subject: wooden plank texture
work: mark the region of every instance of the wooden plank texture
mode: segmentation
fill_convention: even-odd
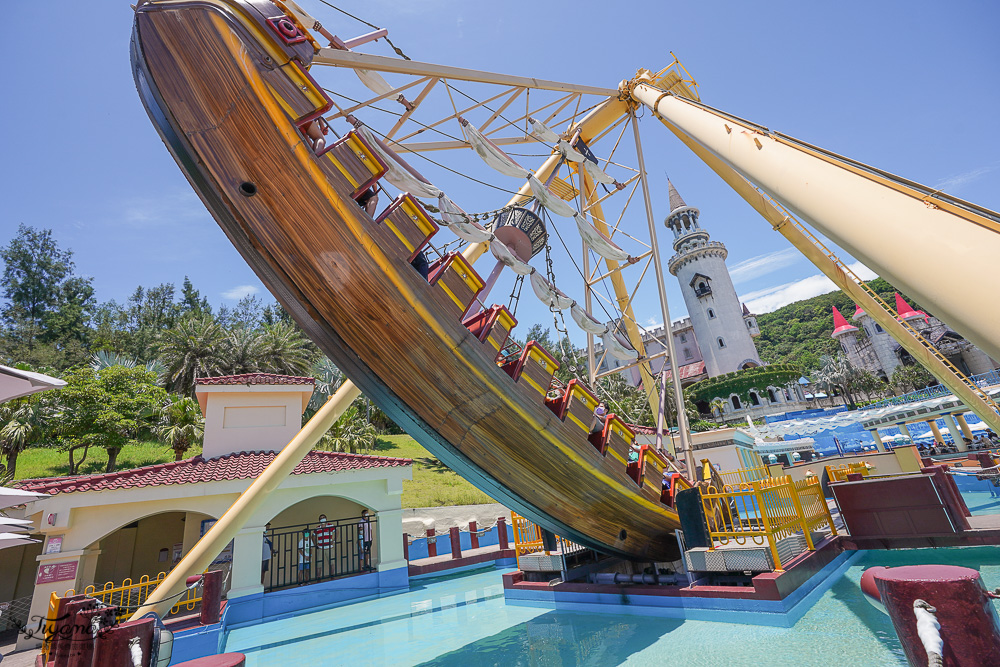
[[[614,427],[610,455],[602,457],[579,426],[561,421],[544,405],[544,396],[523,380],[516,382],[495,363],[496,346],[482,343],[462,325],[459,307],[442,288],[428,283],[409,264],[410,253],[388,227],[378,224],[351,199],[357,187],[337,171],[321,167],[324,157],[314,155],[273,93],[283,87],[265,85],[260,69],[242,43],[248,31],[238,31],[220,14],[196,5],[160,9],[154,4],[136,15],[141,53],[171,129],[181,140],[171,149],[206,203],[225,202],[211,210],[244,257],[273,292],[290,303],[290,310],[319,347],[362,386],[385,388],[374,396],[384,410],[407,417],[407,428],[425,446],[498,499],[553,531],[605,552],[646,560],[672,560],[677,554],[672,531],[680,525],[675,512],[659,503],[659,495],[638,488],[626,474],[627,428]],[[461,271],[448,271],[441,279],[470,302],[474,290]],[[546,389],[551,370],[531,360],[524,372]],[[240,183],[256,184],[255,196],[239,195]]]

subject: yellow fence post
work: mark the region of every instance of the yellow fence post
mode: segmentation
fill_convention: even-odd
[[[789,479],[788,488],[799,520],[798,522],[801,526],[808,550],[814,551],[815,547],[812,540],[810,526],[804,513],[802,507],[795,485]]]
[[[772,532],[767,510],[770,509],[769,503],[762,492],[761,482],[755,480],[752,484],[755,500],[758,506],[762,524],[764,529],[772,556],[774,561],[776,571],[783,571],[779,554],[776,547],[776,543]]]

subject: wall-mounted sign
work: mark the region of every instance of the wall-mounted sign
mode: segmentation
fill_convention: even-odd
[[[74,580],[76,577],[78,561],[72,561],[68,562],[54,563],[40,565],[36,579],[36,584],[46,584],[63,581]]]
[[[48,538],[44,553],[49,554],[57,553],[61,552],[61,548],[63,541],[63,536],[53,536]]]

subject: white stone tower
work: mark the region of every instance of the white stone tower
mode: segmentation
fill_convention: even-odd
[[[879,366],[887,378],[891,377],[895,369],[902,363],[894,351],[899,347],[898,342],[865,312],[861,307],[857,305],[855,314],[851,317],[853,321],[858,323],[864,330],[872,346],[872,350],[877,358]]]
[[[668,270],[678,279],[697,340],[705,361],[707,374],[711,377],[753,366],[762,365],[751,336],[751,328],[744,319],[743,307],[736,293],[725,263],[728,252],[722,242],[711,241],[708,232],[701,228],[698,221],[700,210],[686,205],[668,179],[670,213],[665,222],[674,235],[673,247],[676,253],[669,261]],[[751,316],[755,326],[756,318]]]

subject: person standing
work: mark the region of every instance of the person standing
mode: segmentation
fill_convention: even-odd
[[[272,531],[270,522],[266,524],[263,536],[262,565],[261,574],[261,583],[264,584],[266,576],[269,570],[270,561],[276,553],[274,548],[272,539],[269,533]]]
[[[311,552],[314,545],[313,537],[308,529],[303,531],[302,536],[298,542],[298,559],[297,580],[300,585],[308,582],[311,577]]]
[[[372,529],[368,509],[363,509],[361,515],[361,519],[358,524],[358,537],[360,549],[361,570],[369,571],[374,569],[371,564]]]
[[[315,540],[316,546],[318,550],[318,577],[333,576],[335,572],[334,563],[334,553],[333,548],[336,536],[336,527],[328,521],[326,514],[320,514],[318,518],[318,524],[314,530]]]

